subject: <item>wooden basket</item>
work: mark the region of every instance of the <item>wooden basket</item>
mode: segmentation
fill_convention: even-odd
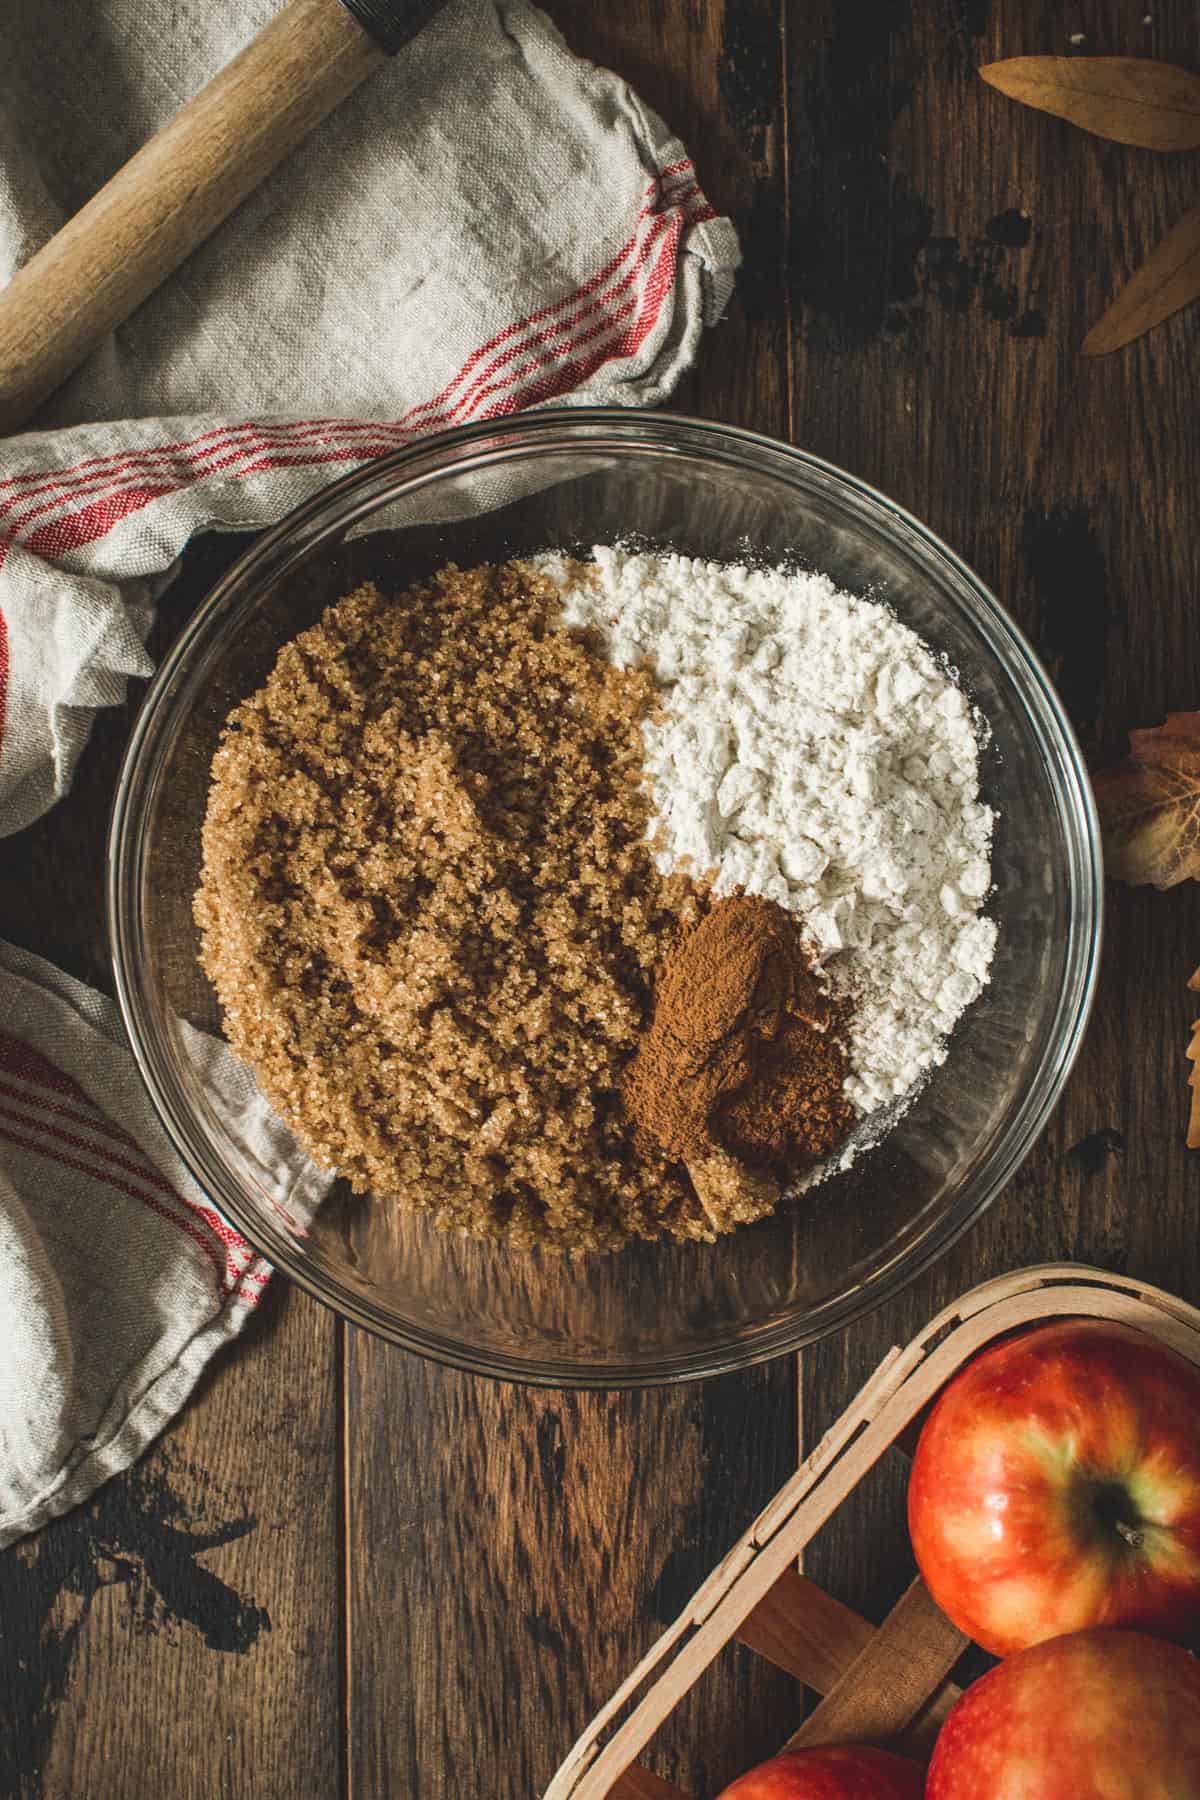
[[[798,1559],[813,1537],[889,1447],[906,1436],[949,1378],[988,1343],[1013,1329],[1063,1316],[1089,1316],[1122,1322],[1158,1339],[1200,1366],[1200,1312],[1154,1287],[1087,1267],[1067,1264],[1033,1267],[976,1287],[934,1319],[907,1348],[891,1350],[845,1413],[699,1589],[679,1619],[667,1630],[583,1734],[547,1788],[544,1800],[688,1800],[681,1790],[636,1764],[652,1736],[725,1645],[735,1638],[824,1696],[786,1747],[861,1741],[889,1745],[924,1758],[959,1691],[948,1677],[968,1641],[937,1608],[918,1577],[878,1630],[798,1573]]]

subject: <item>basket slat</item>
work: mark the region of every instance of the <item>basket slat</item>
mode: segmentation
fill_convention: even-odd
[[[681,1790],[648,1771],[636,1765],[621,1775],[610,1791],[610,1800],[690,1800]]]
[[[891,1613],[798,1731],[788,1741],[788,1749],[844,1743],[890,1744],[897,1739],[928,1706],[931,1693],[936,1695],[969,1641],[937,1607],[920,1577],[914,1580]]]
[[[966,1643],[937,1609],[920,1582],[914,1583],[882,1627],[877,1628],[794,1569],[787,1569],[735,1633],[739,1641],[819,1693],[828,1696],[787,1744],[789,1748],[838,1742],[897,1740],[896,1747],[918,1756],[924,1755],[961,1690],[943,1679]],[[609,1800],[689,1800],[682,1790],[635,1764],[611,1788]],[[891,1706],[883,1718],[864,1713],[861,1730],[855,1727],[850,1709],[853,1697],[844,1684],[862,1678],[871,1682],[887,1680]],[[920,1633],[922,1646],[916,1666],[912,1665],[910,1632]]]
[[[964,1691],[954,1682],[946,1680],[891,1747],[899,1752],[910,1755],[923,1762],[928,1761],[935,1741],[952,1707]]]
[[[841,1675],[868,1646],[876,1632],[866,1620],[791,1567],[784,1572],[746,1618],[735,1634],[742,1643],[820,1694],[828,1694]]]

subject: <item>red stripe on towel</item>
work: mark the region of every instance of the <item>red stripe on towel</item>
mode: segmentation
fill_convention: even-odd
[[[0,483],[0,490],[18,487],[0,511],[22,507],[38,495],[57,490],[56,499],[23,513],[6,528],[10,540],[43,512],[59,512],[26,541],[31,552],[52,558],[94,541],[155,499],[227,469],[230,480],[282,468],[365,460],[407,441],[406,425],[426,431],[468,416],[496,417],[514,413],[531,400],[480,408],[482,400],[543,370],[555,371],[539,383],[540,390],[555,398],[614,358],[640,344],[657,319],[665,294],[647,289],[641,304],[651,312],[600,355],[579,363],[569,356],[582,345],[578,337],[562,344],[553,341],[603,309],[636,278],[666,226],[673,241],[669,267],[674,274],[679,228],[716,216],[696,186],[694,176],[671,187],[672,180],[693,170],[688,158],[664,169],[650,187],[633,235],[607,263],[570,294],[514,321],[477,348],[438,395],[392,423],[319,419],[259,427],[252,421],[212,430],[196,438],[134,452],[87,459],[65,470],[30,472]],[[586,335],[592,339],[618,324],[630,309],[626,305]],[[525,355],[529,358],[500,382],[489,385],[488,377]],[[636,251],[635,265],[607,293],[601,291]],[[100,485],[89,504],[69,513],[61,510]],[[138,476],[131,486],[117,485],[122,474]],[[642,227],[647,217],[655,221],[643,240]],[[480,362],[507,345],[483,370]],[[665,200],[667,211],[655,211],[655,200]],[[465,392],[456,391],[478,370]],[[42,488],[24,486],[41,479]]]
[[[133,1198],[172,1224],[200,1247],[212,1263],[217,1282],[218,1295],[223,1301],[229,1297],[226,1285],[225,1260],[213,1238],[200,1229],[181,1219],[156,1198],[112,1174],[95,1168],[91,1164],[23,1136],[0,1122],[0,1137],[26,1151],[80,1172],[101,1184]]]
[[[39,1124],[39,1128],[56,1134],[129,1173],[185,1209],[197,1222],[196,1226],[167,1212],[157,1203],[154,1210],[162,1212],[220,1260],[223,1281],[236,1282],[255,1253],[249,1243],[212,1208],[192,1201],[178,1190],[144,1152],[131,1135],[104,1114],[73,1079],[25,1042],[0,1030],[0,1070],[5,1070],[43,1094],[60,1096],[60,1101],[47,1101],[45,1110],[135,1153],[136,1164],[101,1145],[81,1143],[60,1127],[47,1123]],[[0,1083],[0,1090],[30,1109],[43,1105],[40,1100],[32,1101],[7,1084]],[[61,1105],[61,1099],[74,1103],[71,1109]]]

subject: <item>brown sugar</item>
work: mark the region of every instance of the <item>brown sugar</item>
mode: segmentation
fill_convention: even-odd
[[[668,958],[659,980],[653,1021],[626,1076],[623,1096],[640,1138],[686,1164],[713,1227],[724,1231],[773,1210],[785,1179],[829,1153],[848,1132],[853,1112],[843,1089],[848,1067],[835,1008],[814,975],[799,921],[774,903],[760,897],[738,896],[718,901]]]
[[[341,1169],[355,1187],[432,1215],[439,1226],[526,1244],[613,1248],[635,1237],[712,1238],[713,1225],[669,1147],[633,1143],[620,1098],[620,1078],[650,1018],[653,973],[674,941],[702,917],[704,895],[688,877],[659,875],[647,844],[639,721],[655,700],[650,675],[614,668],[557,625],[557,594],[526,565],[460,571],[452,567],[396,598],[364,585],[283,649],[264,687],[234,712],[214,761],[196,906],[204,966],[219,993],[228,1037],[271,1101],[321,1164]]]

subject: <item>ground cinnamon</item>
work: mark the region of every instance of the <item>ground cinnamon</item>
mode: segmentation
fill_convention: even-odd
[[[654,1015],[624,1082],[623,1100],[639,1134],[671,1158],[685,1162],[712,1223],[722,1230],[771,1210],[779,1197],[781,1180],[831,1151],[849,1129],[853,1112],[843,1090],[847,1066],[835,1008],[814,974],[799,921],[774,903],[759,897],[737,896],[719,901],[668,958],[657,985]]]

